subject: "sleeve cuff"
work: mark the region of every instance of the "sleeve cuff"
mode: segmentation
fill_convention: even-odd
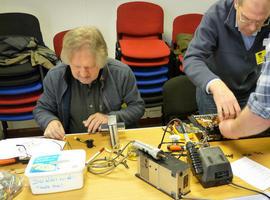
[[[211,94],[210,90],[209,92],[209,87],[211,83],[217,80],[222,80],[218,78],[215,78],[211,80],[207,83],[206,88],[206,92],[207,94]]]

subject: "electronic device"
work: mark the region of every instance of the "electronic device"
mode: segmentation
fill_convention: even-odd
[[[194,144],[190,141],[186,143],[187,155],[187,160],[190,164],[193,175],[195,175],[202,185],[202,186],[206,188],[231,183],[233,176],[231,166],[228,160],[224,154],[220,147],[214,146],[216,147],[209,147],[211,146],[206,147],[196,148]]]
[[[190,190],[190,172],[188,164],[182,161],[177,159],[169,154],[162,158],[157,160],[155,159],[147,153],[143,151],[139,150],[138,166],[138,170],[136,176],[141,179],[165,193],[175,199],[181,199],[181,196],[187,194]]]
[[[169,154],[165,153],[161,150],[136,140],[133,144],[138,150],[139,157],[138,158],[138,168],[136,176],[141,179],[165,193],[175,199],[181,199],[181,196],[187,194],[190,190],[190,169],[187,163],[177,159]]]
[[[109,115],[108,118],[108,124],[110,136],[111,145],[113,149],[117,149],[118,148],[120,144],[119,145],[119,140],[117,126],[117,122],[116,115]]]
[[[155,159],[159,159],[163,157],[164,157],[164,155],[163,151],[155,147],[153,147],[140,141],[136,140],[134,140],[133,145],[135,147],[140,150],[145,152],[146,153],[150,155]]]
[[[191,115],[189,118],[189,119],[193,124],[206,133],[208,142],[209,141],[219,141],[223,139],[223,137],[220,132],[218,124],[219,124],[218,114],[206,114],[204,115]],[[200,139],[204,136],[203,135],[202,132],[197,132],[196,134],[199,140]]]

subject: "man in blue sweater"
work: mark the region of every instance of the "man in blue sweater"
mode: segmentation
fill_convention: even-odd
[[[137,88],[135,77],[128,66],[120,62],[113,59],[108,59],[107,47],[103,37],[99,30],[94,27],[79,27],[67,32],[63,41],[63,48],[61,54],[61,58],[63,62],[49,71],[46,76],[43,83],[44,87],[44,91],[33,113],[36,121],[43,130],[46,137],[58,139],[63,139],[66,133],[96,132],[101,124],[108,123],[108,115],[116,115],[118,121],[123,121],[128,128],[134,126],[144,113],[144,103]],[[127,106],[122,107],[123,103]]]
[[[263,43],[264,39],[267,38],[270,32],[269,20],[270,12],[270,0],[219,0],[206,12],[185,55],[184,62],[184,70],[187,75],[197,87],[196,95],[198,107],[201,114],[214,113],[218,113],[220,120],[231,118],[235,118],[246,104],[250,94],[256,87],[256,83],[261,71],[261,66],[264,60],[265,50]]]

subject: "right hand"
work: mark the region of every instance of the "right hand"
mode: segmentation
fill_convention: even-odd
[[[60,121],[58,120],[52,120],[47,126],[44,133],[44,136],[49,138],[63,140],[65,136],[65,132],[63,127]]]
[[[241,110],[241,109],[236,98],[232,92],[226,85],[222,80],[215,80],[210,84],[209,89],[212,94],[217,108],[217,112],[219,117],[219,120],[222,121],[225,119],[232,119],[236,117],[240,114]]]

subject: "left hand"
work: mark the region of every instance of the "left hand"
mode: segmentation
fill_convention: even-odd
[[[236,117],[240,114],[241,110],[241,109],[236,98],[233,93],[226,85],[223,81],[219,80],[215,80],[217,81],[214,81],[210,84],[209,89],[213,95],[214,100],[217,108],[217,112],[219,117],[219,120],[222,121],[228,119],[232,119]]]
[[[233,119],[229,119],[227,120],[221,121],[219,124],[219,128],[222,135],[227,138],[232,139],[237,139],[240,137],[233,133],[232,130],[232,126],[235,120]]]
[[[83,121],[84,126],[88,128],[88,133],[95,133],[98,129],[100,126],[100,125],[105,123],[106,125],[108,122],[108,115],[107,115],[100,113],[96,113],[94,114],[89,116],[87,120]]]

